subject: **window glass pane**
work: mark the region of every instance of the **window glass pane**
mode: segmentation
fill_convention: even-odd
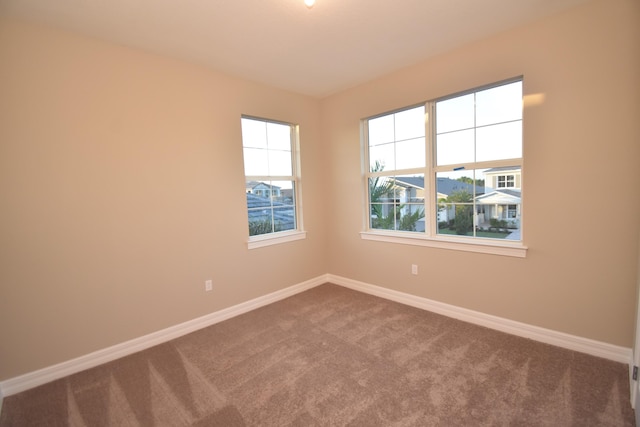
[[[476,126],[480,126],[522,119],[522,81],[515,82],[481,91],[476,93]]]
[[[443,172],[437,173],[436,178],[438,230],[438,234],[445,234],[467,236],[474,236],[474,199],[476,195],[484,192],[484,181],[476,181],[475,170],[463,170],[461,171]]]
[[[395,195],[397,203],[397,230],[408,231],[425,232],[425,222],[424,199],[425,192],[424,187],[424,174],[416,174],[414,175],[395,176],[395,180],[396,188]]]
[[[395,141],[401,141],[407,139],[417,138],[425,136],[425,106],[421,106],[415,108],[395,113]]]
[[[283,151],[269,150],[269,175],[288,176],[292,175],[292,165],[291,152],[287,151]]]
[[[245,175],[260,176],[264,176],[269,175],[268,150],[264,149],[248,148],[243,148],[244,161]]]
[[[249,235],[251,236],[265,234],[274,232],[273,228],[272,217],[272,213],[270,209],[260,210],[255,210],[249,209],[248,213],[249,215]]]
[[[476,161],[483,161],[509,159],[518,158],[522,157],[522,121],[509,122],[496,125],[481,127],[476,129]]]
[[[414,174],[412,175],[394,176],[394,181],[398,190],[396,190],[396,197],[399,197],[400,202],[405,203],[423,202],[425,194],[424,181],[424,174]]]
[[[376,203],[371,205],[371,216],[370,229],[380,229],[395,230],[396,219],[395,218],[395,205],[392,203]]]
[[[257,197],[252,197],[252,202],[250,208],[256,208],[261,207],[270,206],[269,198],[270,194],[269,187],[270,189],[270,181],[258,181],[246,179],[246,193]]]
[[[270,183],[248,180],[246,182],[246,195],[248,212],[249,228],[249,235],[256,235],[273,232],[273,223],[272,204],[270,198]]]
[[[439,134],[459,130],[472,128],[475,124],[474,113],[474,93],[437,102],[436,105],[436,133]]]
[[[421,167],[425,166],[425,105],[368,120],[369,138],[368,144],[369,148],[370,171],[374,172]]]
[[[373,146],[381,144],[393,142],[394,140],[394,119],[393,115],[387,115],[377,118],[368,120],[368,145]]]
[[[520,173],[520,167],[501,167],[477,171],[484,176],[486,184],[485,192],[476,197],[477,225],[477,237],[511,240],[521,240],[520,229],[521,204]]]
[[[437,174],[437,198],[438,234],[464,235],[485,238],[511,240],[520,240],[521,192],[516,183],[520,182],[518,176],[520,171],[519,167],[506,168],[501,167],[482,170],[445,172]],[[504,188],[499,188],[499,182],[514,182],[514,187]],[[505,175],[508,170],[511,174]]]
[[[378,203],[383,203],[388,202],[395,197],[394,188],[394,178],[382,176],[382,177],[369,178],[369,200],[371,204]]]
[[[273,211],[274,225],[274,232],[292,230],[296,229],[295,216],[295,210],[294,206],[274,206]]]
[[[441,135],[437,135],[436,140],[436,153],[437,165],[441,166],[462,163],[474,162],[474,129],[448,133]]]
[[[268,148],[271,150],[284,150],[291,151],[291,127],[288,125],[268,122],[267,127]]]
[[[394,209],[395,201],[395,183],[393,177],[376,177],[369,179],[369,193],[370,215],[370,227],[377,229],[394,229],[395,225]]]
[[[249,225],[250,235],[262,234],[293,229],[296,229],[295,210],[295,194],[293,181],[255,181],[247,180],[246,185]]]
[[[370,170],[373,172],[395,170],[395,147],[393,143],[389,144],[379,145],[370,147],[369,151],[370,161]]]
[[[246,118],[242,118],[241,121],[242,129],[243,145],[244,147],[267,148],[267,131],[265,122]]]
[[[425,166],[425,137],[401,141],[396,143],[396,162],[395,169],[405,169],[423,167]]]
[[[406,203],[399,208],[398,226],[398,230],[416,232],[425,232],[425,225],[424,204],[412,203]]]
[[[284,205],[288,205],[295,206],[295,181],[271,181],[271,185],[273,186],[272,197],[272,201],[275,203],[279,203]]]
[[[425,228],[424,195],[424,174],[402,176],[369,178],[370,228],[375,229],[381,229],[424,232]]]

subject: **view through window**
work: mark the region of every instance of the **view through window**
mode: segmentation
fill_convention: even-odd
[[[247,204],[249,235],[254,236],[296,230],[298,222],[297,211],[295,156],[296,129],[295,125],[250,117],[241,117],[245,178],[245,188]]]
[[[451,236],[521,241],[522,186],[522,80],[518,79],[458,95],[443,98],[420,105],[365,120],[365,132],[369,169],[366,174],[369,206],[369,229],[419,233],[429,236]]]

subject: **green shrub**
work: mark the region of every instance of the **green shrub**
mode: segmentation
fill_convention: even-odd
[[[272,225],[271,220],[258,220],[254,221],[249,221],[249,236],[265,234],[269,233],[281,231],[281,226],[278,224]]]
[[[490,221],[491,227],[501,229],[506,229],[508,224],[506,220],[500,220],[496,218],[491,218]]]
[[[473,223],[472,208],[469,206],[456,206],[456,215],[454,220],[454,224],[453,228],[458,235],[465,235],[472,230]]]

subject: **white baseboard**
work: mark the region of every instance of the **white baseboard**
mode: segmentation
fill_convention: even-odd
[[[117,359],[166,342],[195,331],[294,295],[327,282],[328,275],[323,275],[318,277],[278,291],[245,302],[162,330],[137,338],[64,362],[0,382],[0,396],[9,396],[64,377]]]
[[[168,341],[280,300],[328,282],[358,291],[443,315],[515,335],[623,363],[631,363],[632,357],[631,349],[617,346],[525,324],[454,306],[330,274],[325,274],[304,282],[246,302],[110,347],[58,364],[0,382],[0,399],[55,380],[120,358]]]
[[[632,349],[601,342],[522,323],[451,305],[393,290],[329,274],[328,281],[335,284],[369,294],[464,321],[507,333],[568,349],[626,364],[632,364]]]

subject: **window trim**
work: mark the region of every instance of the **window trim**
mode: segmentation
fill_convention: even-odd
[[[524,96],[524,79],[522,75],[512,78],[485,85],[427,101],[367,117],[361,120],[361,130],[362,170],[365,208],[363,212],[363,224],[364,230],[360,232],[361,240],[367,240],[409,245],[514,257],[525,258],[529,248],[524,244],[524,232],[518,241],[497,240],[479,237],[457,237],[437,233],[437,220],[434,213],[438,202],[431,195],[436,194],[436,173],[450,170],[454,168],[473,166],[473,169],[482,169],[486,167],[519,166],[521,181],[520,188],[523,188],[524,164],[524,156],[514,159],[507,159],[485,162],[475,162],[467,164],[438,166],[435,161],[435,128],[430,122],[435,116],[435,108],[437,102],[520,81],[523,85],[523,98]],[[426,222],[424,232],[412,232],[397,230],[372,229],[370,220],[369,179],[378,174],[370,172],[370,164],[368,138],[368,121],[376,118],[414,108],[421,105],[425,105],[425,143],[426,165],[423,169],[425,176],[425,190],[429,196],[424,201],[425,211],[430,213]],[[522,198],[520,220],[524,224],[524,194]],[[409,170],[400,170],[401,175]]]
[[[507,241],[497,241],[475,237],[472,242],[465,238],[457,238],[449,236],[445,237],[434,237],[416,233],[399,231],[392,232],[376,231],[369,230],[360,232],[361,239],[365,240],[426,247],[445,249],[449,250],[471,252],[507,256],[512,257],[525,258],[529,247],[523,245],[519,240],[512,243]]]
[[[252,236],[247,242],[248,250],[274,245],[300,240],[306,239],[306,231],[291,230]]]
[[[292,180],[294,183],[294,196],[295,218],[296,229],[290,230],[286,230],[250,236],[247,228],[247,247],[249,250],[274,245],[305,239],[307,234],[304,228],[303,220],[301,167],[300,156],[300,146],[299,125],[293,123],[256,116],[242,114],[240,122],[242,124],[242,119],[246,119],[278,124],[285,125],[290,127],[291,141],[291,155],[292,175],[284,177],[275,175],[271,176],[256,176],[243,174],[243,180],[246,187],[247,178],[268,178],[275,181],[282,180]],[[244,150],[244,141],[241,134],[242,147]],[[248,210],[247,211],[246,223],[248,227]]]

